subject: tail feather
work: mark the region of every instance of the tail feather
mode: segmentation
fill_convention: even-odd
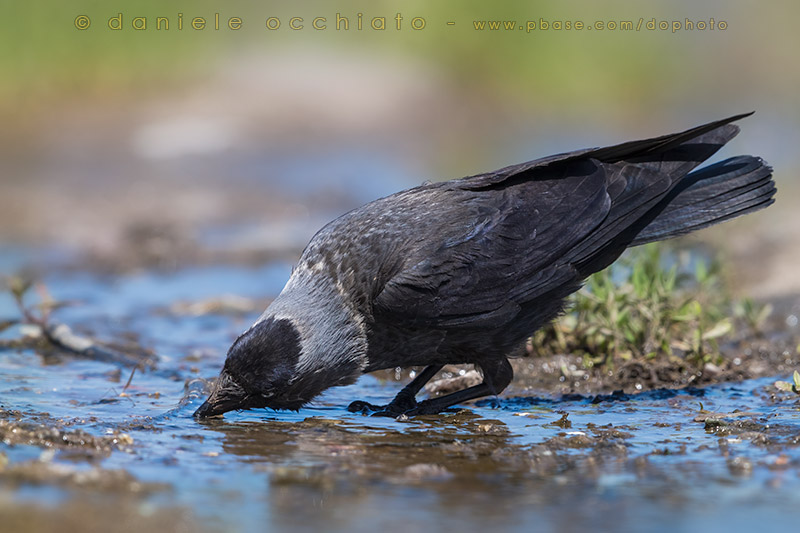
[[[677,192],[694,169],[714,154],[740,132],[738,126],[728,123],[748,115],[740,115],[678,133],[597,150],[591,157],[600,156],[607,173],[607,190],[612,202],[611,208],[604,222],[591,235],[570,251],[570,260],[578,263],[581,270],[592,272],[603,268],[612,262],[658,215],[677,196]]]
[[[750,156],[738,156],[690,173],[662,201],[666,206],[646,227],[637,234],[631,245],[637,245],[678,236],[751,212],[764,208],[773,203],[776,190],[772,177],[772,169],[761,158]]]
[[[679,236],[766,207],[772,203],[775,190],[770,168],[762,159],[751,156],[739,156],[698,170],[694,169],[734,137],[740,129],[731,123],[750,114],[732,117],[700,126],[684,132],[595,150],[585,154],[608,167],[607,191],[612,200],[612,207],[605,221],[583,242],[572,250],[570,259],[581,274],[585,276],[604,268],[614,261],[627,247]]]

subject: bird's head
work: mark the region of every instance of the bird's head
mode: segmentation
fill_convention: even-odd
[[[268,317],[258,322],[236,340],[229,350],[224,366],[208,399],[195,413],[195,417],[207,417],[219,415],[232,410],[248,409],[269,407],[275,409],[298,409],[322,390],[304,385],[307,381],[298,374],[298,362],[302,354],[301,338],[298,329],[290,320]]]

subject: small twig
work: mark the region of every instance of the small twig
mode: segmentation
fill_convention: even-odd
[[[20,323],[20,321],[16,319],[3,319],[5,320],[0,320],[0,332],[4,331],[4,330],[16,325]]]
[[[134,366],[128,379],[122,390],[121,394],[125,392],[131,384],[131,383],[136,371],[139,367],[139,365],[135,366]]]
[[[49,321],[50,309],[52,305],[52,299],[43,284],[37,285],[37,289],[44,303],[38,317],[24,302],[24,296],[32,283],[12,278],[7,284],[25,323],[38,326],[45,339],[55,346],[85,358],[134,368],[142,366],[154,366],[151,360],[140,361],[118,351],[102,347],[91,339],[77,335],[66,324],[53,323]]]
[[[101,397],[100,401],[104,400],[107,396],[108,391],[109,392],[113,393],[115,397],[120,398],[125,398],[131,401],[132,405],[136,406],[136,402],[129,395],[122,393],[117,393],[114,387],[112,387]]]
[[[98,361],[123,365],[123,366],[136,367],[143,363],[121,352],[99,346],[91,339],[77,335],[66,324],[53,324],[42,327],[42,331],[46,338],[54,345],[83,357]],[[146,361],[152,365],[152,362]]]
[[[23,299],[24,293],[16,291],[11,291],[14,299],[23,318],[26,323],[37,325],[44,329],[45,321],[40,317],[35,316],[24,304]]]
[[[46,287],[43,283],[37,283],[35,287],[38,293],[42,303],[40,307],[41,319],[44,324],[48,322],[54,301]]]

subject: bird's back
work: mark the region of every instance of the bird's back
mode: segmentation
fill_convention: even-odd
[[[763,207],[771,203],[774,190],[769,168],[760,160],[746,155],[697,172],[690,172],[738,133],[733,117],[681,133],[609,147],[562,154],[471,177],[413,188],[365,205],[332,222],[315,236],[301,259],[301,265],[326,271],[353,299],[353,308],[367,317],[374,339],[370,346],[380,350],[427,351],[428,358],[438,352],[445,359],[463,350],[508,351],[560,311],[564,297],[578,288],[584,278],[614,261],[628,246],[676,235]]]

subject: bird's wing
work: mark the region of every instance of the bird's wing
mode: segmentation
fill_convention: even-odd
[[[535,169],[540,169],[582,159],[590,158],[605,163],[616,163],[624,161],[650,162],[656,160],[664,164],[664,154],[674,155],[681,145],[692,144],[697,145],[698,138],[710,146],[715,145],[719,148],[739,132],[738,127],[729,124],[754,114],[750,112],[729,117],[692,128],[686,131],[604,147],[583,149],[552,155],[523,163],[513,165],[494,171],[454,180],[453,183],[461,183],[461,186],[476,188],[496,185]],[[678,155],[679,160],[684,159]],[[700,149],[700,153],[706,152]]]
[[[567,252],[597,228],[607,216],[611,202],[606,189],[606,172],[602,165],[586,159],[559,166],[558,174],[551,172],[550,179],[528,180],[516,184],[477,191],[455,187],[442,187],[440,194],[449,196],[429,223],[441,232],[431,247],[431,234],[420,235],[419,245],[412,244],[400,270],[385,285],[373,303],[374,313],[391,313],[394,318],[432,326],[500,325],[514,317],[522,304],[576,279],[576,271],[570,264],[559,261]]]
[[[577,151],[536,160],[489,173],[447,182],[436,188],[437,194],[450,196],[434,198],[437,207],[428,224],[435,235],[423,235],[408,249],[402,265],[383,287],[373,303],[375,313],[390,313],[396,318],[432,325],[448,326],[502,324],[514,318],[522,304],[533,302],[537,297],[568,285],[573,287],[581,279],[613,262],[644,227],[666,207],[666,195],[686,174],[717,151],[740,130],[729,123],[748,115],[738,115],[679,133],[602,148]]]

